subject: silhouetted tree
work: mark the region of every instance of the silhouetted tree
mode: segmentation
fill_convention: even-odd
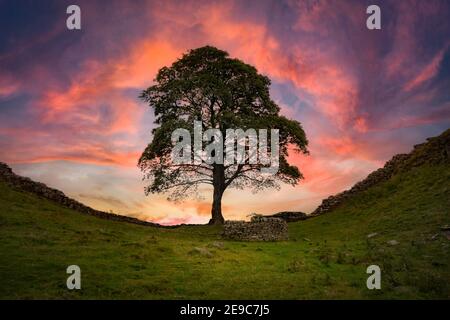
[[[303,177],[297,167],[287,164],[288,148],[297,152],[308,153],[306,136],[299,122],[285,118],[279,114],[280,109],[270,97],[269,90],[270,82],[269,78],[258,73],[254,67],[239,60],[230,58],[226,52],[210,46],[206,46],[191,50],[170,66],[160,69],[155,80],[155,84],[143,91],[140,97],[154,109],[157,127],[152,131],[154,137],[139,159],[139,166],[150,183],[146,188],[146,193],[170,193],[169,199],[181,199],[198,191],[199,184],[210,184],[213,188],[213,200],[210,224],[222,224],[224,220],[221,208],[221,202],[224,192],[228,187],[243,188],[252,188],[255,192],[264,188],[279,187],[279,182],[296,185]],[[279,129],[279,171],[274,175],[261,174],[260,169],[265,165],[244,163],[224,164],[177,164],[172,161],[171,153],[174,145],[171,139],[172,132],[178,128],[185,128],[193,135],[194,120],[201,121],[203,130],[211,128],[220,129],[225,139],[226,129]]]

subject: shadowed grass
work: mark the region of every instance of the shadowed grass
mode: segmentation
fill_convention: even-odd
[[[283,242],[233,242],[220,239],[220,226],[189,226],[172,229],[161,229],[99,219],[74,212],[32,195],[12,190],[0,181],[0,298],[89,299],[261,299],[350,298],[450,298],[450,241],[440,232],[440,226],[450,224],[450,169],[446,166],[424,166],[398,176],[359,195],[331,213],[305,221],[289,224],[290,240]],[[73,264],[79,265],[82,271],[82,291],[69,291],[66,287],[66,267]],[[382,272],[382,289],[371,291],[366,288],[366,267],[372,264],[380,265]],[[387,245],[389,240],[396,240],[398,245]],[[366,236],[376,232],[372,238]]]

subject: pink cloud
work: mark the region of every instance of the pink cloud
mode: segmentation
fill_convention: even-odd
[[[12,95],[18,92],[20,92],[19,91],[21,87],[19,81],[9,76],[4,75],[0,75],[0,98],[4,98]]]
[[[93,51],[77,70],[69,73],[35,64],[26,71],[27,87],[20,81],[0,75],[0,97],[8,97],[26,89],[38,98],[30,103],[30,119],[22,128],[10,127],[7,122],[0,130],[0,134],[9,137],[1,143],[7,146],[1,160],[15,163],[63,160],[79,163],[120,166],[131,171],[150,136],[151,123],[141,123],[151,110],[131,94],[151,85],[159,67],[170,65],[188,49],[210,44],[228,51],[230,55],[253,65],[276,82],[276,86],[289,87],[298,102],[291,104],[281,93],[279,98],[283,113],[304,123],[310,143],[311,157],[291,155],[290,160],[299,166],[306,177],[297,190],[301,199],[318,199],[346,188],[380,165],[401,147],[403,142],[389,138],[388,130],[412,126],[427,125],[450,119],[448,104],[426,110],[420,106],[430,105],[440,89],[415,92],[436,76],[445,54],[444,48],[424,63],[420,58],[424,56],[414,30],[423,12],[431,16],[437,12],[436,5],[416,2],[420,14],[408,9],[408,4],[400,2],[391,5],[401,14],[395,15],[395,29],[386,22],[386,33],[370,34],[365,29],[365,5],[341,1],[308,2],[290,1],[274,29],[274,12],[261,10],[245,11],[241,2],[206,2],[190,1],[177,3],[164,1],[144,5],[122,2],[113,3],[110,12],[113,17],[140,18],[133,21],[129,30],[112,29],[126,33],[114,35],[102,8],[93,4],[85,25],[96,25],[77,45],[62,53],[57,62],[73,61],[78,52]],[[183,223],[207,219],[210,209],[210,201],[188,201],[182,207],[160,206],[163,200],[151,197],[151,206],[158,215],[155,219],[164,224]],[[294,206],[300,201],[283,194],[277,200],[236,206],[237,197],[224,202],[224,211],[239,217],[255,208],[274,211]],[[7,59],[32,47],[21,45],[13,53],[0,58]],[[382,100],[398,87],[407,98],[397,95]],[[44,36],[42,41],[53,40],[58,33],[52,31]],[[387,40],[392,47],[379,49],[381,41]],[[104,39],[101,47],[88,41]],[[296,16],[294,20],[284,19],[283,14]],[[137,180],[135,193],[142,191]],[[376,82],[378,75],[386,82]],[[260,7],[272,7],[263,2]],[[393,86],[384,92],[383,86]],[[361,95],[368,100],[361,102]],[[390,37],[381,37],[388,32]]]
[[[137,44],[121,57],[113,58],[103,62],[92,60],[86,62],[80,72],[74,75],[68,88],[52,88],[42,93],[41,100],[36,103],[37,108],[33,112],[38,114],[42,125],[58,126],[58,133],[50,131],[42,134],[52,135],[57,133],[59,142],[54,145],[43,146],[37,150],[32,146],[19,143],[18,150],[6,158],[9,162],[36,162],[56,160],[67,160],[88,163],[124,165],[135,165],[142,149],[135,149],[136,142],[129,142],[133,139],[137,139],[136,135],[141,129],[139,123],[146,109],[144,104],[139,102],[138,98],[125,95],[125,89],[129,88],[142,89],[151,84],[159,68],[173,61],[181,53],[167,42],[145,40]],[[128,141],[120,141],[115,135],[119,133],[124,133],[128,135]],[[98,143],[99,138],[109,142]],[[32,148],[26,153],[24,148]],[[39,129],[30,128],[37,133]],[[128,145],[134,149],[130,151]]]
[[[404,85],[404,90],[411,91],[434,77],[438,73],[440,64],[441,64],[443,58],[447,48],[447,46],[439,51],[427,65],[411,80]]]
[[[167,43],[161,42],[142,41],[131,49],[125,56],[105,62],[93,61],[88,61],[80,72],[72,78],[72,83],[68,89],[56,89],[45,92],[39,104],[43,112],[42,121],[65,121],[69,123],[77,121],[85,122],[96,131],[116,132],[121,131],[136,131],[135,122],[142,114],[142,109],[137,106],[137,97],[132,99],[125,97],[121,91],[122,89],[131,88],[143,89],[151,83],[159,68],[174,60],[180,52]],[[113,121],[109,123],[107,128],[95,128],[101,121],[98,111],[98,105],[107,105],[113,117]]]

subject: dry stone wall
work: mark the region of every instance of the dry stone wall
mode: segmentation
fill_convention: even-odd
[[[427,139],[427,142],[414,146],[414,149],[408,154],[400,154],[396,155],[381,168],[371,173],[363,180],[357,183],[350,189],[335,195],[329,197],[322,201],[321,205],[309,216],[311,217],[316,216],[330,211],[337,207],[350,197],[371,187],[389,179],[396,174],[401,172],[405,172],[419,166],[426,164],[433,165],[450,162],[450,129],[449,129],[439,136]]]
[[[240,221],[225,221],[224,228],[222,235],[225,238],[230,240],[247,241],[275,241],[288,240],[288,227],[287,222],[279,218],[269,218],[263,217],[258,219],[254,219],[250,222]]]
[[[294,222],[298,221],[305,220],[309,217],[308,216],[306,213],[297,211],[296,212],[290,211],[285,211],[270,215],[265,215],[265,217],[269,217],[278,218],[282,219],[287,222]]]
[[[161,225],[154,223],[140,220],[135,218],[101,211],[93,209],[75,200],[68,197],[62,192],[56,189],[51,188],[42,183],[36,182],[28,178],[15,174],[9,166],[0,162],[0,180],[4,181],[9,185],[15,189],[29,192],[68,208],[72,209],[81,213],[91,215],[110,220],[132,223],[141,225],[162,227]]]

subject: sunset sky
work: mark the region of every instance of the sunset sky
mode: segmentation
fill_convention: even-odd
[[[271,94],[285,115],[301,122],[309,140],[310,156],[291,155],[290,160],[303,172],[305,179],[296,188],[289,186],[254,194],[250,191],[226,190],[222,207],[226,219],[244,218],[251,213],[272,213],[286,210],[311,212],[323,198],[348,188],[396,154],[409,151],[414,145],[440,133],[450,126],[450,1],[120,1],[0,1],[0,160],[10,165],[17,173],[45,183],[92,207],[166,224],[207,222],[210,216],[211,190],[205,187],[202,199],[192,199],[180,204],[167,201],[165,195],[144,195],[142,175],[137,166],[138,158],[151,138],[151,130],[154,126],[152,109],[138,98],[140,91],[151,85],[158,69],[171,64],[187,50],[206,45],[213,45],[252,65],[272,79]],[[382,30],[366,29],[366,7],[377,3],[381,8]],[[66,7],[75,3],[81,7],[81,30],[67,30],[66,25]]]

